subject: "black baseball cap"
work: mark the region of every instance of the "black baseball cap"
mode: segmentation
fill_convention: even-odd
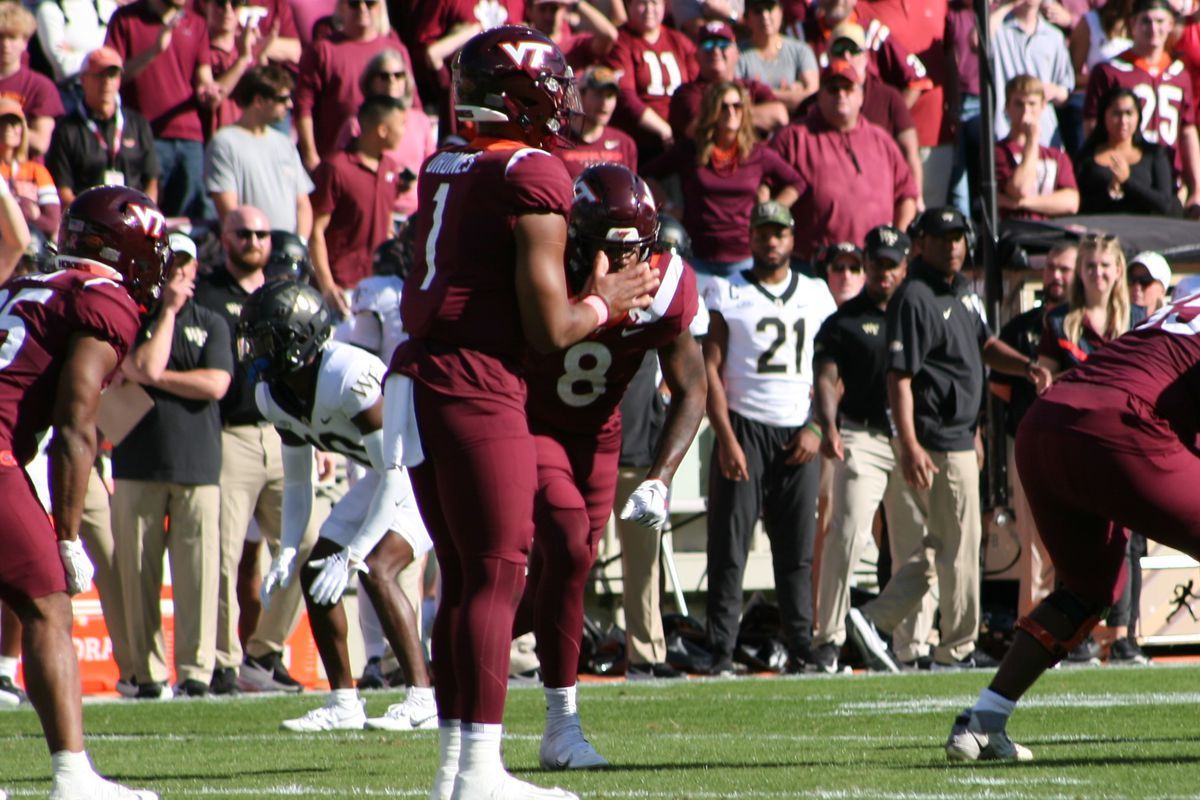
[[[865,250],[867,255],[873,259],[887,259],[898,264],[904,261],[911,249],[911,240],[906,234],[893,226],[882,225],[874,228],[867,233],[865,240]]]
[[[942,236],[954,232],[965,232],[969,230],[970,226],[969,222],[959,210],[950,206],[946,206],[927,210],[919,217],[917,231],[917,235],[925,235]]]
[[[1131,17],[1135,17],[1140,14],[1148,11],[1157,10],[1163,10],[1172,14],[1172,16],[1178,16],[1176,9],[1166,0],[1135,0],[1131,13]]]

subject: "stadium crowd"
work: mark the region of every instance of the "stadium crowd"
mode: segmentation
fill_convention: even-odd
[[[567,141],[548,144],[585,196],[596,165],[620,165],[646,180],[661,251],[684,258],[695,273],[695,292],[663,347],[662,368],[649,356],[631,387],[615,512],[668,505],[669,475],[654,458],[665,403],[695,401],[698,378],[714,436],[708,492],[707,673],[734,675],[747,553],[760,518],[771,542],[783,672],[840,672],[847,639],[871,669],[963,669],[996,665],[976,647],[981,618],[981,413],[989,390],[1006,400],[1010,457],[1018,419],[1052,380],[1163,307],[1173,274],[1160,254],[1127,255],[1112,236],[1059,241],[1044,260],[1040,304],[992,332],[976,290],[981,80],[996,86],[996,192],[1002,220],[1039,220],[1085,213],[1200,218],[1200,151],[1193,79],[1200,70],[1200,10],[1174,0],[1020,0],[994,5],[986,32],[978,30],[971,4],[953,0],[207,0],[46,0],[0,3],[0,234],[27,242],[21,272],[49,271],[65,209],[91,186],[120,185],[143,191],[168,217],[174,260],[162,297],[101,406],[112,450],[92,472],[80,534],[93,564],[124,696],[145,699],[301,689],[284,662],[284,646],[305,605],[335,692],[326,710],[284,723],[296,731],[372,724],[391,730],[436,726],[433,689],[419,643],[431,520],[397,523],[404,542],[346,565],[337,534],[337,503],[357,486],[389,481],[369,442],[386,428],[375,396],[307,451],[288,423],[319,388],[247,369],[246,312],[275,280],[312,284],[302,299],[324,309],[336,337],[371,353],[376,393],[405,333],[399,314],[405,275],[416,261],[431,270],[447,194],[417,211],[421,182],[459,167],[435,154],[472,136],[452,74],[458,52],[479,33],[523,22],[557,45],[575,73],[580,114]],[[649,533],[622,524],[628,677],[678,678],[665,647],[657,574],[663,509]],[[569,742],[542,759],[561,767],[596,766],[598,754],[561,731],[578,721],[574,688],[578,638],[550,657],[558,686],[547,685],[547,738]],[[1014,467],[1008,477],[1022,550],[1020,608],[1024,615],[1055,586]],[[356,682],[347,675],[345,612],[330,609],[356,570],[367,668]],[[9,609],[0,618],[0,704],[19,702],[20,624]],[[892,563],[882,594],[860,609],[849,602],[855,567],[873,541]],[[1137,582],[1108,620],[1118,633],[1108,658],[1145,664],[1136,640]],[[175,604],[174,687],[159,612],[164,554],[169,556]],[[354,687],[409,686],[406,701],[367,721]],[[557,392],[604,391],[604,370],[591,353]],[[583,583],[531,565],[530,586],[571,595]],[[514,609],[517,632],[555,629]],[[538,552],[534,559],[595,559],[595,540],[581,554]],[[1096,662],[1100,650],[1089,638],[1068,659]],[[1132,573],[1145,541],[1134,533],[1126,555]],[[518,65],[550,54],[509,50]],[[321,577],[289,580],[306,561]],[[989,38],[991,62],[980,64],[979,37]],[[433,233],[413,221],[432,214]]]

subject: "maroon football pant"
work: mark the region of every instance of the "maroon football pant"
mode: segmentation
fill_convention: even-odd
[[[1038,531],[1055,566],[1056,575],[1070,591],[1103,607],[1118,600],[1127,576],[1125,552],[1129,528],[1200,560],[1200,457],[1183,446],[1175,432],[1146,405],[1118,389],[1085,384],[1064,383],[1033,405],[1019,428],[1016,443],[1016,461]]]
[[[523,410],[496,400],[445,396],[414,382],[414,401],[426,461],[410,472],[418,505],[433,540],[441,571],[442,596],[432,631],[433,671],[440,717],[470,723],[501,724],[506,696],[513,618],[523,590],[533,528],[533,509],[536,486],[536,453]]]
[[[33,487],[24,469],[14,466],[0,467],[0,498],[3,498],[4,519],[0,527],[0,599],[12,607],[25,607],[27,601],[67,590],[66,573],[58,551],[57,538],[45,510],[38,500]]]
[[[614,506],[621,440],[598,442],[595,436],[579,436],[535,434],[538,486],[534,512],[535,530],[528,579],[514,628],[514,637],[533,630],[536,634],[544,687],[561,688],[576,684],[583,626],[585,585],[596,556],[597,545]]]

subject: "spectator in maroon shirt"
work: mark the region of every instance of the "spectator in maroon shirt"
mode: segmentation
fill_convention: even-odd
[[[631,137],[619,130],[608,126],[617,103],[619,79],[609,67],[593,66],[584,74],[579,84],[582,111],[584,120],[581,131],[569,146],[557,148],[553,151],[566,165],[569,172],[574,179],[586,168],[598,163],[619,163],[638,173],[638,155],[636,146]]]
[[[709,21],[699,28],[697,60],[699,71],[697,78],[681,86],[670,99],[669,120],[675,140],[689,139],[694,134],[703,98],[710,87],[718,82],[733,82],[745,88],[751,101],[748,116],[753,128],[767,136],[789,123],[787,106],[777,98],[769,86],[755,79],[735,79],[738,56],[735,32],[727,22]]]
[[[392,237],[392,209],[398,194],[403,188],[399,167],[387,152],[400,144],[405,132],[405,107],[402,100],[387,95],[373,95],[364,101],[358,111],[361,133],[346,150],[335,153],[321,163],[315,175],[316,188],[312,196],[314,220],[309,246],[316,284],[333,310],[345,318],[349,312],[348,292],[363,278],[372,275],[372,253],[381,243]]]
[[[36,31],[36,21],[32,14],[19,3],[2,3],[0,7],[0,96],[20,103],[28,122],[30,156],[40,156],[48,150],[56,118],[65,112],[58,91],[50,79],[32,70],[22,62],[30,39]]]
[[[846,60],[833,59],[823,75],[816,108],[803,120],[780,131],[770,145],[806,180],[809,189],[792,208],[796,222],[796,260],[810,263],[822,246],[844,241],[860,242],[871,228],[884,223],[904,230],[916,214],[916,187],[901,151],[887,132],[861,117],[863,76]]]
[[[629,19],[620,29],[617,42],[604,63],[621,75],[621,88],[614,124],[631,135],[638,145],[640,157],[643,161],[662,152],[674,142],[674,134],[668,121],[670,98],[680,86],[695,79],[698,74],[695,45],[682,34],[663,25],[665,10],[664,0],[630,0],[628,7]]]
[[[586,0],[533,0],[527,6],[529,25],[550,37],[559,47],[574,70],[580,72],[590,65],[598,63],[611,51],[618,35],[617,26],[604,14]],[[577,33],[571,31],[567,16],[572,13],[577,14],[589,30]],[[618,9],[624,22],[624,9],[618,2]]]
[[[834,58],[845,58],[864,78],[862,115],[869,121],[881,127],[892,135],[904,155],[917,188],[917,212],[923,210],[924,204],[921,195],[923,184],[923,168],[915,122],[903,95],[892,86],[886,83],[869,69],[870,51],[866,49],[865,33],[858,23],[842,23],[831,32],[829,47],[829,55]]]
[[[159,206],[167,216],[184,215],[193,218],[210,218],[216,214],[203,188],[203,130],[199,110],[201,106],[212,108],[221,101],[221,90],[213,80],[207,24],[200,16],[186,11],[186,0],[136,0],[114,12],[108,27],[107,42],[125,61],[122,91],[125,104],[141,112],[151,124],[161,172]]]
[[[239,80],[254,63],[261,36],[257,24],[242,25],[239,13],[248,6],[235,5],[233,0],[200,0],[208,28],[212,62],[211,66],[214,77],[222,92],[222,102],[213,109],[201,109],[205,141],[209,140],[218,129],[237,121],[240,115],[239,107],[230,97]]]
[[[338,0],[337,12],[342,22],[342,30],[333,34],[329,39],[317,42],[303,54],[295,94],[295,119],[301,156],[305,167],[312,173],[323,159],[335,153],[338,135],[344,120],[356,113],[363,99],[358,80],[371,59],[384,50],[392,49],[401,52],[411,73],[411,61],[405,48],[393,33],[381,34],[379,21],[383,8],[381,0]]]
[[[1040,117],[1046,106],[1046,96],[1042,80],[1030,75],[1018,75],[1008,81],[1006,88],[1006,110],[1011,126],[1010,134],[995,146],[997,202],[1002,218],[1038,220],[1077,213],[1080,199],[1071,162],[1064,150],[1040,145]]]
[[[760,187],[766,184],[780,203],[790,207],[807,188],[803,178],[774,152],[758,141],[749,117],[749,95],[740,84],[727,81],[712,85],[705,96],[694,138],[677,143],[671,150],[643,166],[643,174],[652,177],[679,176],[685,200],[682,221],[691,239],[693,256],[689,262],[699,273],[726,276],[751,266],[749,214],[759,198]]]

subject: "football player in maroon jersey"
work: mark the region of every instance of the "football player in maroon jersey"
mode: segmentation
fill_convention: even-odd
[[[72,640],[72,595],[90,589],[94,569],[78,538],[87,484],[97,451],[96,411],[100,394],[139,333],[139,318],[156,304],[169,255],[165,218],[153,202],[139,191],[106,185],[83,192],[70,206],[60,228],[58,272],[17,277],[0,288],[0,492],[8,505],[0,531],[5,557],[0,562],[0,598],[18,613],[24,628],[22,640],[28,696],[39,715],[54,764],[51,800],[133,800],[159,797],[152,792],[131,790],[105,780],[95,772],[84,749],[79,669]],[[50,446],[51,520],[46,516],[22,467],[35,455],[39,435],[48,428],[54,428]]]
[[[1016,462],[1037,529],[1055,566],[1059,587],[1017,623],[1017,636],[988,688],[984,689],[975,705],[958,716],[945,748],[951,760],[1032,760],[1030,750],[1010,740],[1004,728],[1017,702],[1041,675],[1084,639],[1120,595],[1127,576],[1126,548],[1129,529],[1200,559],[1200,458],[1195,447],[1200,415],[1200,295],[1193,295],[1159,311],[1141,326],[1111,342],[1056,382],[1027,412],[1017,433]]]
[[[617,326],[602,328],[565,350],[527,359],[528,414],[537,449],[538,482],[533,552],[526,589],[513,635],[535,630],[547,704],[547,719],[539,758],[544,769],[590,768],[608,765],[583,736],[576,706],[576,686],[583,622],[584,589],[615,498],[621,442],[620,401],[648,350],[659,349],[662,368],[672,399],[655,462],[621,514],[657,530],[665,522],[668,487],[697,430],[705,409],[706,379],[702,353],[688,328],[699,307],[694,273],[676,254],[650,252],[658,231],[657,207],[646,183],[621,164],[590,166],[576,179],[568,242],[569,267],[575,290],[582,289],[597,251],[606,252],[613,271],[648,262],[662,280],[649,309],[635,311]]]
[[[420,510],[434,541],[442,576],[442,597],[433,630],[434,677],[440,721],[441,759],[431,797],[461,800],[575,797],[561,789],[544,790],[513,778],[504,770],[500,750],[512,623],[524,587],[537,483],[536,453],[525,412],[526,387],[518,366],[528,345],[545,352],[568,347],[632,309],[648,306],[659,279],[647,264],[611,273],[602,253],[576,303],[568,295],[564,257],[572,184],[564,164],[544,149],[562,138],[578,105],[573,76],[557,46],[545,35],[521,26],[503,26],[478,35],[464,46],[455,64],[454,97],[457,120],[473,130],[468,144],[439,151],[421,168],[419,209],[415,219],[417,257],[401,300],[402,319],[411,338],[396,350],[385,396],[386,473],[398,471],[401,460],[409,466]],[[420,448],[430,456],[422,462],[405,416],[413,408]],[[387,434],[406,428],[407,436]]]

